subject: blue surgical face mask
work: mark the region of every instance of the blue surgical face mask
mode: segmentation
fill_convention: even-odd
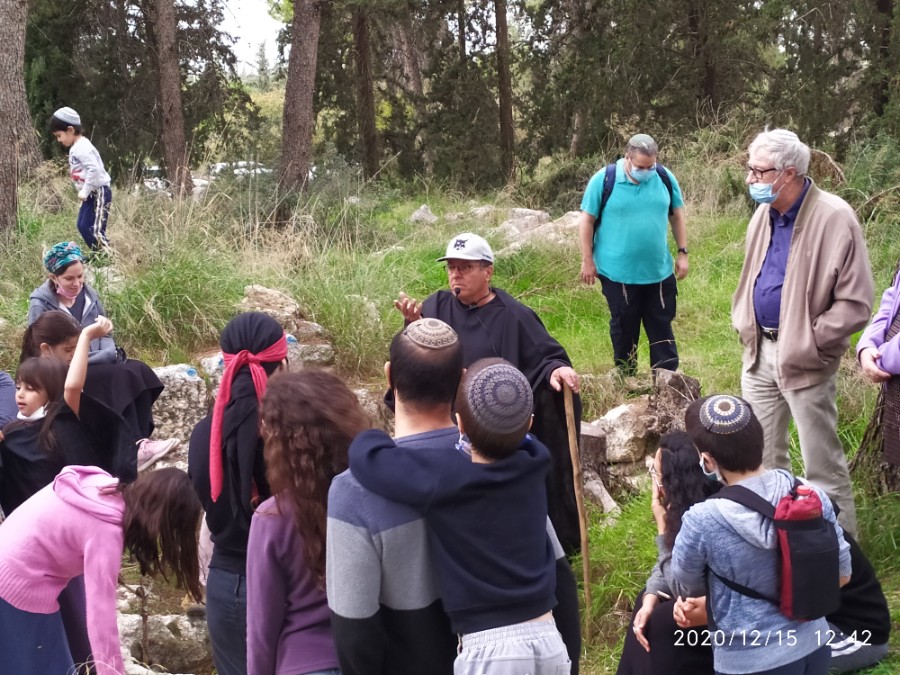
[[[780,191],[774,192],[773,189],[774,182],[770,184],[762,183],[753,183],[748,186],[748,191],[751,198],[756,202],[760,204],[770,204],[776,200]]]
[[[641,183],[648,181],[656,173],[655,166],[646,169],[642,169],[632,166],[631,172],[631,177],[635,180]]]
[[[724,482],[721,475],[717,469],[711,471],[707,471],[703,457],[701,454],[699,462],[700,467],[703,473],[706,478],[712,481],[720,482],[720,483]]]

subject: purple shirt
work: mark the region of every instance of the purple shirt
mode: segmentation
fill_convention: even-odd
[[[900,375],[900,333],[889,340],[886,339],[886,334],[900,309],[900,273],[895,278],[893,284],[884,291],[879,308],[872,320],[861,336],[857,344],[857,355],[864,349],[871,347],[876,348],[881,356],[877,364],[884,371],[894,376]]]
[[[805,185],[797,199],[785,213],[781,214],[771,206],[769,211],[772,234],[768,250],[754,288],[753,297],[754,309],[757,323],[764,328],[779,328],[782,292],[795,220],[810,186],[810,181],[805,178]]]
[[[274,675],[290,675],[340,668],[331,633],[330,618],[325,591],[317,585],[305,563],[303,539],[295,525],[293,515],[281,515],[275,496],[262,503],[253,516],[249,536],[247,560],[247,645],[248,673],[270,673]]]

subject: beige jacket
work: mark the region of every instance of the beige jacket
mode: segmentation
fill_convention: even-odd
[[[782,390],[795,390],[819,384],[835,373],[852,334],[865,326],[870,318],[874,289],[864,237],[854,211],[843,199],[819,189],[812,183],[798,213],[794,226],[783,288],[778,345],[778,374]],[[767,252],[771,237],[769,205],[760,205],[748,225],[744,265],[732,302],[732,322],[744,347],[743,360],[745,369],[755,365],[761,336],[755,318],[753,291]]]

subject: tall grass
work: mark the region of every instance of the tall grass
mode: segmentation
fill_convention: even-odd
[[[132,353],[154,364],[181,361],[215,345],[219,330],[233,313],[246,284],[257,283],[284,290],[299,301],[306,315],[326,327],[336,348],[339,370],[354,381],[379,382],[389,340],[403,321],[391,304],[401,290],[418,299],[447,284],[442,266],[436,262],[451,235],[467,230],[483,233],[497,250],[505,244],[492,231],[498,220],[478,221],[467,215],[448,223],[447,213],[467,214],[474,204],[528,205],[561,211],[577,208],[583,184],[605,157],[569,163],[559,158],[551,159],[515,192],[475,197],[423,179],[414,185],[362,183],[353,167],[338,165],[315,179],[310,194],[292,198],[293,218],[274,225],[273,212],[285,203],[269,177],[217,182],[204,198],[178,203],[163,195],[115,192],[109,231],[116,253],[114,265],[119,281],[100,274],[96,283],[116,327],[116,336]],[[744,147],[758,126],[733,122],[722,129],[702,129],[689,139],[663,139],[664,161],[677,173],[686,194],[691,272],[679,286],[678,315],[674,325],[683,371],[700,379],[704,392],[740,392],[740,346],[730,324],[730,302],[742,263],[744,230],[750,211],[743,188]],[[608,309],[598,286],[578,282],[579,255],[575,241],[565,247],[529,246],[495,263],[495,283],[532,307],[569,352],[577,371],[597,376],[586,389],[586,409],[597,416],[629,394],[609,373],[612,366]],[[594,642],[588,646],[585,674],[613,672],[634,596],[645,581],[655,557],[649,499],[646,493],[626,503],[614,522],[592,513],[591,537]],[[0,238],[0,312],[0,365],[10,369],[14,364],[30,291],[42,282],[42,250],[59,240],[75,239],[76,198],[52,165],[37,183],[22,187],[19,227]],[[868,204],[864,226],[878,290],[888,284],[899,252],[894,244],[898,193],[889,190],[900,182],[893,139],[881,139],[856,145],[845,167],[846,183],[833,186],[859,207]],[[900,574],[895,533],[900,522],[900,505],[896,496],[872,498],[857,484],[861,541],[880,573],[896,618],[900,602]],[[877,391],[860,377],[852,357],[847,358],[838,375],[839,432],[849,454],[857,448]],[[424,202],[442,219],[433,224],[411,223],[408,217]],[[638,360],[646,373],[648,352],[643,338]],[[900,661],[895,655],[887,667],[897,671]]]

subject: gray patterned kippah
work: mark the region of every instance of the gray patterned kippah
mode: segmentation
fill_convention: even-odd
[[[80,116],[75,110],[70,107],[63,107],[56,110],[53,115],[55,117],[66,124],[74,126],[80,126],[81,122]]]
[[[699,414],[700,422],[707,431],[717,434],[724,435],[733,434],[745,428],[752,418],[752,412],[748,404],[742,399],[729,395],[715,395],[710,397],[701,404]]]
[[[446,323],[436,318],[422,318],[411,323],[404,329],[404,335],[417,345],[427,349],[440,349],[455,344],[458,340],[457,333]]]
[[[533,411],[533,393],[527,378],[515,367],[507,363],[498,363],[486,367],[474,374],[466,383],[465,395],[476,422],[484,428],[503,434],[513,432],[521,428],[527,421]]]

